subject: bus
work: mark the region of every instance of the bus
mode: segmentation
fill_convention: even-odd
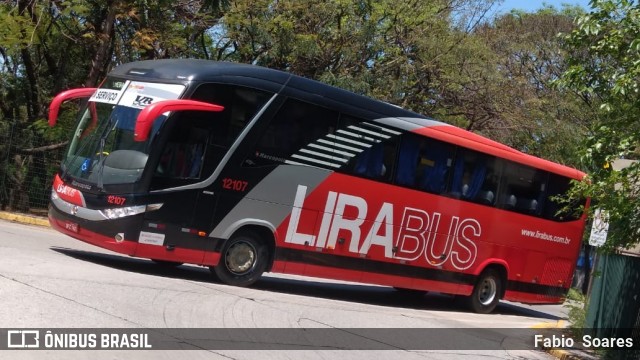
[[[563,210],[555,199],[567,192],[573,180],[583,180],[584,172],[526,154],[481,136],[383,102],[285,72],[251,65],[201,60],[173,59],[134,62],[116,67],[97,88],[70,89],[57,95],[50,105],[49,124],[55,127],[62,102],[83,98],[64,159],[54,179],[48,217],[53,228],[76,239],[128,256],[151,259],[162,265],[194,264],[209,267],[215,278],[228,285],[250,286],[266,271],[389,286],[407,292],[433,291],[458,296],[475,312],[490,313],[501,299],[525,303],[562,303],[571,284],[585,223],[585,215]]]

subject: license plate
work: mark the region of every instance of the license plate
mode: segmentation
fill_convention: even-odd
[[[63,226],[67,230],[77,233],[79,232],[79,227],[77,223],[66,221]]]

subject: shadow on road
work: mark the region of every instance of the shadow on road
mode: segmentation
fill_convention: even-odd
[[[424,294],[408,293],[397,291],[392,288],[372,285],[346,284],[317,281],[312,278],[308,280],[288,279],[270,276],[266,273],[252,288],[262,290],[297,295],[360,303],[373,305],[421,310],[464,312],[468,311],[464,305],[453,296],[434,293]],[[208,283],[219,283],[217,279],[205,268],[190,265],[184,265],[172,267],[156,263],[150,260],[129,257],[125,256],[57,247],[50,247],[51,250],[76,259],[101,265],[120,270],[155,276],[159,276]],[[563,319],[555,315],[513,304],[501,302],[493,313],[498,314],[530,317],[548,320],[558,320]]]

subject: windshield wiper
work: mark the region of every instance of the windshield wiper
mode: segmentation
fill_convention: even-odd
[[[103,174],[106,158],[104,155],[104,149],[106,142],[107,138],[110,134],[117,126],[119,120],[116,120],[112,127],[107,127],[107,130],[100,139],[100,145],[98,154],[99,156],[98,160],[99,166],[97,174],[97,186],[100,191],[104,192]]]

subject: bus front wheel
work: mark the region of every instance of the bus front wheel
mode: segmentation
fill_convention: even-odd
[[[471,295],[467,299],[468,304],[471,309],[472,310],[477,313],[487,314],[493,311],[499,302],[503,284],[500,276],[498,272],[492,269],[486,269],[480,276],[475,286]]]
[[[261,242],[257,234],[247,231],[233,236],[223,247],[219,263],[212,270],[221,281],[229,285],[245,287],[251,285],[257,281],[265,270],[267,266],[268,256],[268,252],[267,248],[263,242]]]

